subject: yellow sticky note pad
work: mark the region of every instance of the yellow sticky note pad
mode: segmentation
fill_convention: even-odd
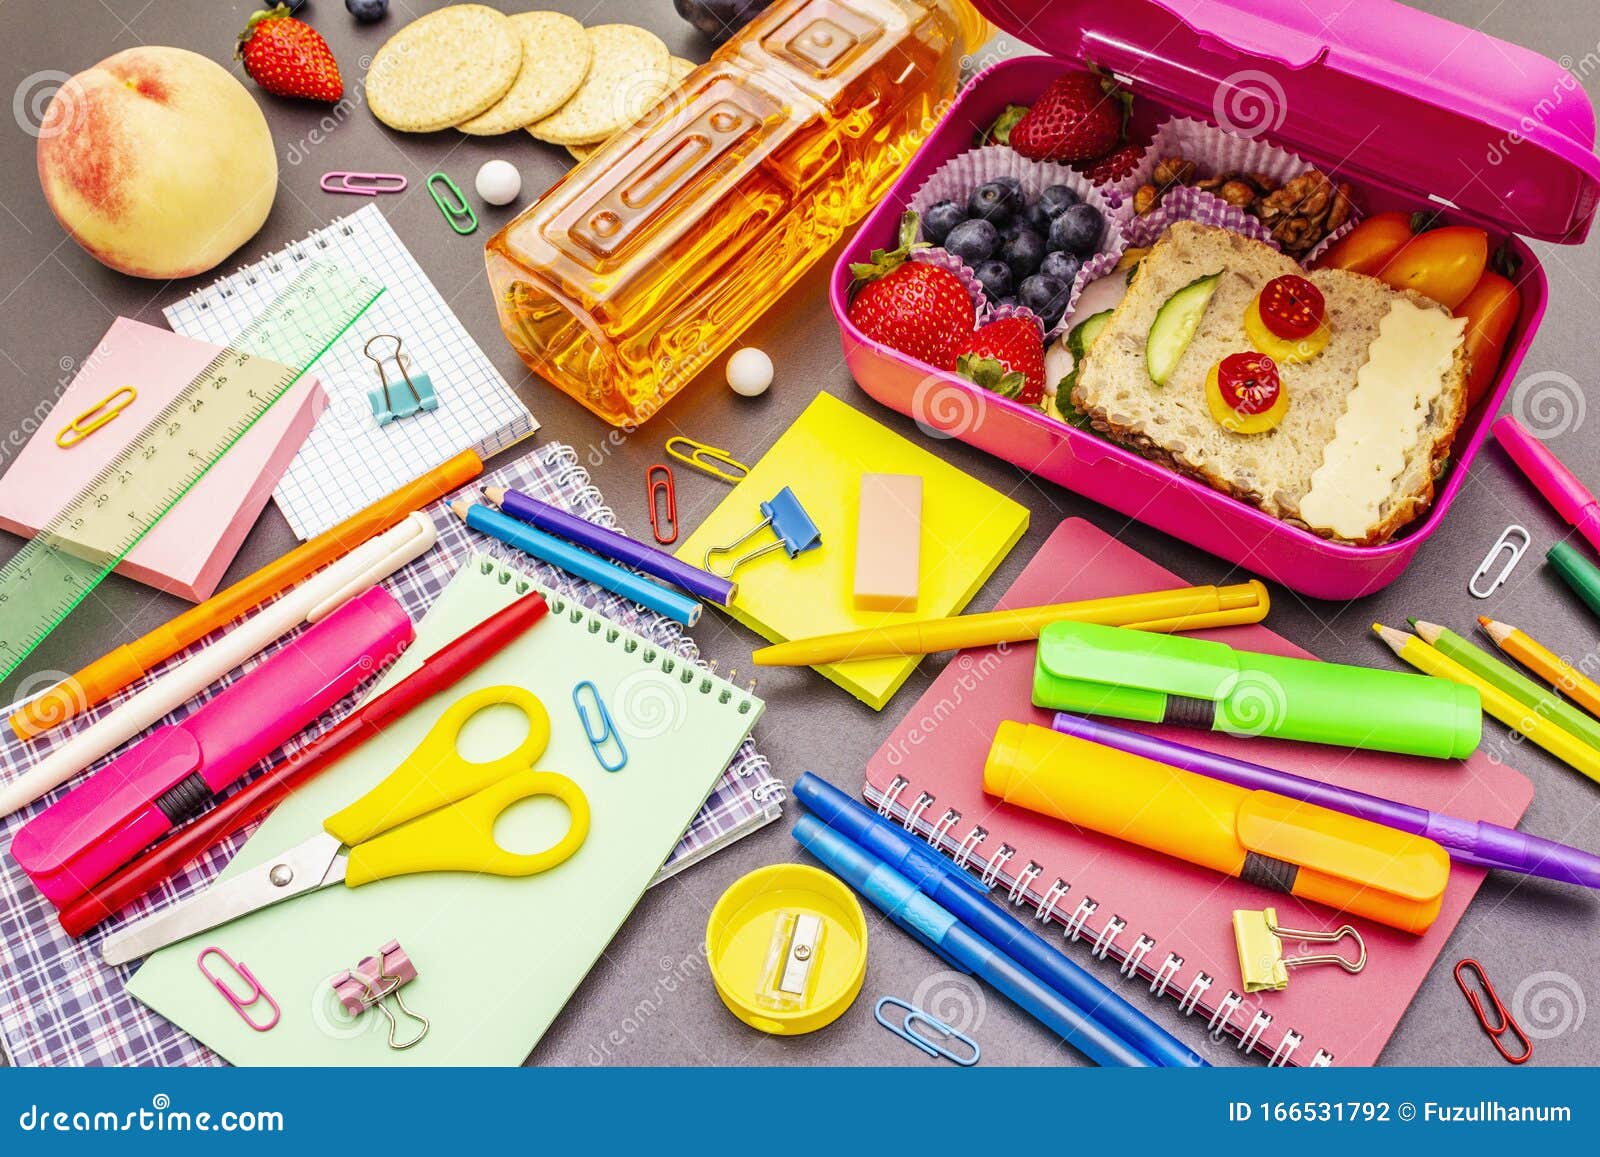
[[[708,548],[729,545],[761,521],[760,505],[788,485],[821,531],[822,546],[791,559],[780,549],[737,569],[738,593],[728,611],[737,621],[774,642],[960,613],[1028,527],[1027,509],[825,392],[816,398],[728,496],[679,548],[676,557],[701,566]],[[915,612],[902,613],[856,609],[854,595],[861,479],[866,474],[916,475],[923,479],[920,588]],[[897,656],[818,666],[816,670],[872,707],[880,710],[911,674],[921,656]],[[765,530],[745,544],[740,553],[773,541]]]

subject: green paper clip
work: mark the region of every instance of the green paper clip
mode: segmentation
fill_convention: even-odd
[[[460,235],[468,235],[476,230],[478,222],[474,212],[466,200],[461,190],[446,173],[439,171],[431,174],[427,179],[426,183],[430,196],[454,231]]]

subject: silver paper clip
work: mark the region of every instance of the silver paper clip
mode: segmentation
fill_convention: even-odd
[[[979,1045],[969,1037],[906,1001],[892,996],[885,996],[878,1001],[875,1010],[875,1018],[884,1027],[930,1056],[942,1057],[964,1067],[976,1064],[982,1055]],[[883,1010],[888,1005],[905,1011],[900,1025],[885,1017]],[[958,1042],[970,1049],[970,1055],[964,1055],[951,1049],[948,1042]],[[938,1040],[922,1034],[919,1025],[938,1034]]]
[[[389,1023],[388,1047],[400,1052],[421,1042],[431,1027],[428,1019],[410,1010],[399,996],[399,989],[418,977],[417,969],[397,940],[391,940],[374,955],[363,959],[354,969],[342,972],[333,977],[331,984],[338,998],[348,1012],[357,1017],[375,1006]],[[384,1002],[391,999],[403,1015],[421,1027],[411,1039],[398,1043],[399,1021]]]
[[[1507,581],[1532,542],[1529,532],[1520,525],[1512,524],[1505,528],[1469,581],[1469,591],[1475,598],[1486,599]],[[1490,579],[1489,571],[1504,552],[1506,559],[1500,570],[1489,582],[1486,588],[1480,589],[1485,579]]]
[[[778,549],[784,550],[790,559],[820,546],[822,541],[819,529],[801,505],[791,488],[786,486],[769,501],[759,504],[764,519],[735,541],[724,546],[713,546],[706,551],[703,568],[724,578],[729,577],[741,566]],[[715,556],[731,553],[755,535],[770,526],[777,540],[734,559],[726,571],[720,570],[712,563]]]
[[[391,173],[377,173],[346,171],[330,171],[321,178],[320,187],[324,192],[371,196],[403,192],[408,186],[407,178],[403,174]]]
[[[605,771],[614,772],[622,770],[628,762],[628,754],[611,716],[595,684],[589,680],[584,680],[573,688],[573,700],[586,736],[596,760]],[[586,688],[598,715],[598,725],[592,720],[581,694]],[[616,755],[614,759],[608,759],[604,749],[608,741],[615,745]]]

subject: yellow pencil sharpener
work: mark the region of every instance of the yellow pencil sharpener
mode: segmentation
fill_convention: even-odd
[[[737,880],[720,898],[710,914],[706,934],[707,952],[714,983],[722,1001],[737,1018],[762,1031],[779,1035],[796,1035],[814,1031],[838,1019],[856,997],[864,980],[868,937],[863,911],[850,889],[830,874],[805,865],[785,864],[761,868]]]

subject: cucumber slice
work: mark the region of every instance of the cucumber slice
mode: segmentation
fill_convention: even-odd
[[[1222,275],[1218,273],[1197,279],[1171,295],[1160,308],[1148,333],[1146,347],[1147,369],[1152,382],[1157,385],[1166,385],[1194,336]]]
[[[1077,359],[1081,359],[1089,350],[1109,322],[1114,310],[1106,309],[1087,318],[1072,329],[1068,338],[1069,348]]]

